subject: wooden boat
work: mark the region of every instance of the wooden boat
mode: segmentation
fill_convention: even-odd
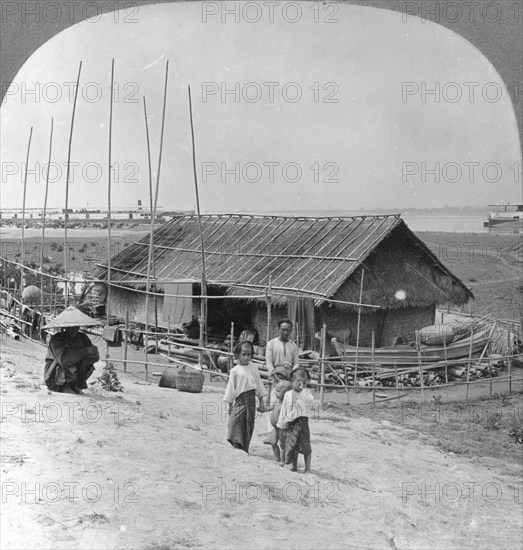
[[[464,358],[469,356],[471,347],[471,340],[470,336],[451,343],[446,346],[446,358],[444,346],[438,346],[420,345],[420,357],[423,362],[430,362]],[[418,353],[415,346],[398,346],[396,347],[383,347],[374,349],[374,362],[380,364],[394,364],[401,365],[418,363]],[[339,343],[335,337],[331,341],[339,357],[351,361],[355,361],[357,356],[358,364],[371,364],[372,352],[371,348],[346,345]],[[473,334],[472,345],[472,358],[477,357],[482,353],[489,339],[490,327],[487,327]]]

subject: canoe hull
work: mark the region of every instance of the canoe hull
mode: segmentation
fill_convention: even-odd
[[[448,360],[465,358],[469,356],[471,347],[471,339],[469,337],[458,341],[451,343],[446,346],[446,351],[444,346],[434,346],[422,345],[420,348],[422,362]],[[374,363],[386,363],[409,364],[418,362],[418,354],[415,347],[385,347],[374,349]],[[357,350],[355,346],[350,346],[337,343],[335,345],[339,354],[349,361],[355,361],[357,356],[358,363],[370,363],[372,358],[372,349],[361,347]],[[476,357],[480,355],[484,349],[488,341],[489,333],[489,328],[479,332],[473,336],[472,347],[472,358]]]

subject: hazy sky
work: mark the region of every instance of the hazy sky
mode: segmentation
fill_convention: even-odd
[[[290,10],[284,15],[278,3],[271,22],[267,7],[242,13],[238,23],[231,14],[221,21],[221,12],[202,17],[206,3],[174,4],[136,8],[78,24],[60,33],[32,55],[17,76],[1,107],[2,208],[22,208],[23,169],[30,126],[34,127],[29,167],[27,207],[43,207],[51,116],[56,123],[48,207],[64,207],[67,150],[73,93],[79,62],[83,61],[71,160],[75,165],[69,195],[69,207],[104,207],[107,203],[110,59],[115,58],[116,98],[113,123],[113,206],[132,206],[140,199],[149,204],[148,168],[142,96],[147,96],[155,182],[157,169],[165,64],[169,59],[169,81],[166,126],[158,203],[168,209],[194,209],[194,196],[187,86],[192,88],[201,207],[204,212],[249,212],[273,210],[334,210],[458,206],[521,201],[521,153],[515,117],[508,93],[495,69],[474,46],[445,28],[410,17],[405,23],[398,12],[342,4],[334,15],[328,5],[314,12],[303,2],[301,17]],[[425,88],[436,89],[436,93],[424,95]],[[239,89],[222,97],[221,91]],[[208,10],[221,4],[207,3]]]

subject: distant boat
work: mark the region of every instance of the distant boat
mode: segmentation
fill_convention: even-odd
[[[495,209],[489,212],[487,220],[485,220],[483,225],[488,228],[502,224],[513,223],[519,224],[523,223],[523,204],[502,204],[490,205],[488,206]]]

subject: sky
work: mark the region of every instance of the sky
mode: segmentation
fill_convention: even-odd
[[[264,4],[256,11],[252,4],[211,2],[146,6],[107,14],[66,29],[35,52],[21,69],[1,106],[1,208],[22,208],[27,144],[33,126],[26,194],[26,208],[43,208],[51,122],[54,118],[54,138],[47,208],[64,208],[67,154],[76,77],[80,60],[82,67],[72,143],[68,207],[105,208],[108,203],[108,162],[111,59],[115,59],[115,95],[113,111],[111,203],[114,208],[149,204],[149,179],[143,98],[146,97],[151,146],[153,186],[157,180],[166,61],[170,61],[165,128],[157,204],[168,210],[191,210],[196,208],[187,86],[191,86],[197,173],[202,212],[330,211],[372,209],[438,208],[448,206],[473,206],[522,201],[521,151],[514,112],[508,92],[494,68],[478,50],[460,36],[439,25],[411,17],[403,22],[401,13],[352,5],[300,4],[301,14],[278,2],[272,15]],[[223,5],[231,9],[240,5],[238,16],[222,11]]]

